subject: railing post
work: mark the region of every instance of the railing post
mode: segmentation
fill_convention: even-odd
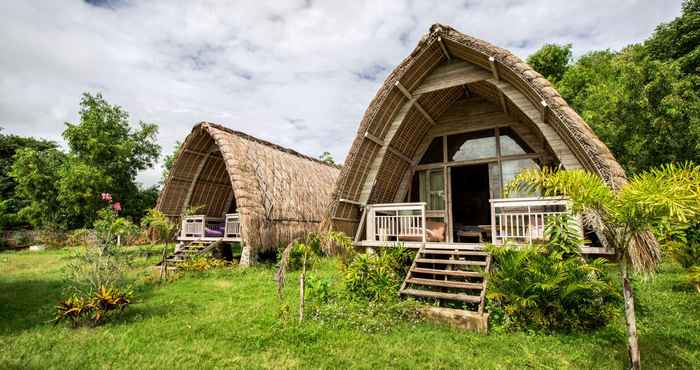
[[[494,203],[493,200],[490,200],[491,212],[491,243],[493,244],[497,244],[496,241],[496,212],[496,208]]]
[[[367,212],[367,226],[366,230],[367,234],[366,239],[372,241],[376,241],[376,234],[375,230],[376,228],[375,221],[376,223],[375,216],[375,212],[374,207],[368,205]]]
[[[424,244],[427,240],[427,233],[426,212],[426,204],[422,202],[421,207],[422,228],[422,240]]]

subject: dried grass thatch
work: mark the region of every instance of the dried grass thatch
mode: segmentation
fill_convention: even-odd
[[[406,93],[419,92],[427,76],[436,68],[456,60],[469,63],[488,77],[478,81],[464,82],[470,92],[501,106],[514,119],[538,127],[532,120],[533,113],[539,115],[546,126],[551,127],[575,158],[576,165],[600,175],[615,190],[626,182],[625,173],[606,146],[576,112],[572,110],[547,80],[519,58],[506,50],[461,33],[448,26],[434,24],[414,49],[389,75],[365,112],[337,183],[329,213],[324,221],[324,228],[331,228],[351,234],[356,228],[360,217],[359,208],[360,203],[395,202],[402,182],[415,165],[407,160],[416,158],[416,151],[432,124],[415,106],[406,108],[407,101]],[[419,96],[417,101],[431,117],[438,119],[463,93],[463,86],[440,89]],[[516,89],[522,98],[518,102],[505,97],[505,89]]]
[[[196,125],[181,147],[157,203],[157,209],[171,217],[180,217],[188,206],[204,206],[197,213],[219,217],[228,211],[231,203],[235,202],[241,215],[242,242],[260,251],[283,245],[309,231],[316,231],[327,208],[339,168],[299,153],[217,124],[203,122]]]

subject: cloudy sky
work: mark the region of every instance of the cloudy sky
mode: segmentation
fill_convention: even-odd
[[[106,99],[127,109],[133,121],[155,122],[160,125],[159,141],[165,153],[170,152],[176,140],[182,140],[195,122],[214,121],[314,156],[328,150],[338,160],[343,160],[366,106],[392,68],[404,58],[433,23],[442,23],[510,50],[524,58],[545,43],[573,43],[575,55],[598,49],[616,49],[647,38],[658,23],[668,21],[680,13],[680,0],[615,1],[477,0],[455,1],[362,1],[358,0],[240,1],[107,0],[71,1],[0,1],[0,125],[6,132],[48,138],[62,143],[63,122],[76,122],[81,92],[102,92]],[[161,165],[138,176],[147,185],[157,183]]]

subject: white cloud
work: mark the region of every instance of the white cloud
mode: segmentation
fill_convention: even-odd
[[[132,119],[160,123],[159,140],[166,154],[177,140],[182,140],[196,121],[213,121],[315,156],[328,149],[338,159],[343,160],[365,109],[386,75],[408,54],[432,23],[440,22],[509,49],[523,58],[546,42],[573,43],[577,56],[589,50],[621,47],[647,38],[658,23],[672,19],[680,13],[680,1],[536,1],[440,1],[433,4],[426,1],[264,1],[216,2],[93,0],[100,7],[81,2],[28,1],[0,3],[0,125],[10,132],[59,140],[64,121],[76,122],[80,93],[101,91],[110,103],[121,105],[131,113]],[[141,181],[151,185],[159,179],[160,167],[140,174]]]

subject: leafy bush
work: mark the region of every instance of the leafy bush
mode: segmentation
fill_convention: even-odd
[[[15,242],[17,247],[25,247],[29,246],[34,243],[34,239],[30,231],[24,230],[20,230],[22,231],[14,231],[12,234],[12,238]]]
[[[309,274],[305,281],[306,285],[306,294],[307,298],[312,305],[321,305],[326,304],[336,295],[332,288],[332,280],[329,278],[320,278],[313,275]]]
[[[155,209],[149,209],[146,215],[142,218],[141,223],[142,228],[144,228],[151,242],[151,243],[160,242],[166,242],[172,239],[174,235],[173,234],[176,228],[176,225],[170,221],[168,217],[161,212]]]
[[[700,266],[694,266],[688,269],[689,273],[688,277],[690,282],[690,283],[694,285],[699,293],[700,293]]]
[[[89,246],[95,244],[95,236],[93,230],[84,228],[80,228],[72,231],[68,233],[66,241],[68,245],[77,246]]]
[[[56,308],[56,313],[53,322],[58,323],[66,321],[70,322],[73,327],[85,325],[96,326],[102,323],[114,314],[122,311],[128,307],[132,300],[133,294],[131,289],[110,288],[102,286],[90,295],[87,296],[75,294],[64,300],[60,301]]]
[[[194,271],[199,272],[207,271],[213,269],[224,267],[228,264],[225,260],[218,259],[201,256],[184,260],[176,264],[178,268],[184,271],[190,272]]]
[[[489,248],[495,262],[495,268],[489,273],[488,298],[492,322],[509,330],[529,330],[562,331],[594,329],[605,325],[617,315],[621,299],[607,271],[608,265],[604,259],[597,259],[589,263],[578,257],[565,258],[558,252],[547,252],[547,247],[540,245],[533,245],[520,248],[514,248],[507,246],[493,246]]]
[[[364,299],[384,301],[389,300],[397,295],[401,283],[408,269],[413,258],[413,252],[402,247],[397,247],[393,248],[383,248],[376,254],[361,254],[356,256],[347,268],[344,278],[346,290],[354,297]]]

